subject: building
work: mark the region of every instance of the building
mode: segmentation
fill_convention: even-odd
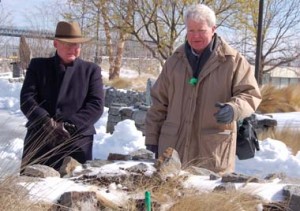
[[[263,84],[271,84],[277,87],[284,87],[289,85],[294,84],[300,83],[300,68],[296,67],[276,67],[276,68],[269,72],[264,74],[263,77]]]

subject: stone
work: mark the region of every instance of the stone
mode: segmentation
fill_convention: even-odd
[[[276,173],[269,174],[263,179],[268,180],[273,180],[277,178],[281,179],[282,180],[286,179],[287,177],[287,175],[283,172],[278,173],[280,172]]]
[[[23,173],[24,176],[38,177],[42,178],[51,177],[60,177],[60,173],[51,167],[44,165],[38,164],[34,164],[36,165],[26,166]]]
[[[132,158],[132,157],[131,155],[127,155],[114,153],[109,153],[107,160],[111,160],[109,161],[116,160],[125,160],[125,161],[133,159]]]
[[[73,158],[69,156],[65,157],[61,166],[59,170],[59,172],[62,177],[67,176],[72,176],[72,174],[76,167],[81,166],[81,163],[80,163],[76,160]]]
[[[195,166],[190,166],[185,169],[185,170],[190,173],[195,175],[199,175],[208,176],[212,174],[213,174],[217,175],[215,176],[219,178],[221,177],[212,171],[204,168],[203,168]]]
[[[123,107],[125,108],[121,108],[119,111],[120,116],[121,114],[122,120],[124,117],[131,118],[132,118],[132,115],[134,111],[132,108],[128,107]]]
[[[70,211],[68,210],[77,211],[85,210],[92,211],[96,211],[101,210],[100,202],[99,204],[97,198],[97,197],[95,192],[89,191],[83,192],[79,192],[73,191],[75,192],[66,192],[60,197],[59,201],[59,205],[61,205],[60,209],[58,210],[65,211]]]
[[[86,168],[84,169],[91,167],[101,167],[105,165],[113,163],[112,161],[104,160],[88,160],[84,165],[83,163],[83,168]]]
[[[254,182],[258,183],[259,182],[263,182],[260,179],[252,176],[242,175],[244,174],[228,173],[230,174],[225,174],[222,176],[222,180],[221,181],[226,183],[227,182],[234,182],[239,183],[250,182]]]
[[[288,206],[290,211],[299,211],[300,209],[300,186],[298,185],[288,185],[283,188],[283,195],[287,197],[289,202]]]
[[[148,161],[152,162],[155,161],[154,157],[154,153],[146,149],[140,149],[130,153],[131,157],[132,155],[132,160],[141,160]]]
[[[193,175],[181,174],[180,168],[182,163],[178,163],[178,154],[173,148],[168,148],[163,154],[155,165],[158,172],[151,174],[146,174],[149,164],[141,163],[131,167],[119,167],[123,175],[113,173],[111,174],[103,173],[99,167],[113,162],[111,161],[93,160],[85,163],[87,171],[78,177],[76,175],[72,178],[65,178],[62,180],[69,180],[81,184],[86,187],[88,191],[81,192],[71,191],[64,193],[57,202],[57,206],[52,210],[59,210],[63,211],[76,210],[128,210],[128,201],[139,199],[139,205],[137,205],[137,210],[142,210],[143,196],[135,198],[125,198],[118,201],[112,200],[100,190],[112,191],[112,184],[121,191],[125,191],[131,194],[131,192],[140,194],[140,190],[144,187],[143,184],[155,184],[155,187],[159,187],[172,176],[180,174],[180,178],[174,178],[179,185],[181,179],[186,180],[189,176],[200,175],[210,176],[214,175],[208,170],[192,166],[185,169]],[[289,210],[293,211],[300,210],[300,185],[285,185],[282,191],[285,201],[264,204],[265,210]],[[252,177],[240,174],[233,173],[231,174],[223,175],[221,183],[212,191],[234,191],[236,187],[240,187],[240,185],[233,184],[233,182],[251,182]],[[43,181],[43,178],[22,176],[18,178],[18,182],[11,182],[15,184],[21,183],[23,188],[24,183]],[[142,154],[147,150],[141,149],[131,154],[131,156]],[[185,189],[180,190],[175,196],[183,196]],[[156,210],[162,210],[154,207],[155,202],[155,198],[153,198],[152,208]],[[25,188],[20,194],[28,195]],[[49,171],[50,167],[41,166]],[[278,209],[279,205],[281,207],[287,209]],[[153,170],[152,165],[149,170]],[[269,178],[274,178],[271,174]],[[176,188],[172,189],[175,193]],[[127,164],[124,160],[123,164]],[[166,204],[162,203],[162,207]],[[252,192],[255,196],[255,191]],[[92,166],[96,167],[95,170]],[[41,165],[35,165],[38,167]],[[131,163],[132,161],[127,162]]]
[[[133,112],[132,118],[135,122],[135,123],[139,125],[143,125],[145,123],[146,113],[148,112],[140,110],[137,110]]]
[[[230,183],[224,183],[215,187],[213,191],[222,191],[226,192],[235,191],[237,190],[234,184],[229,182]]]
[[[145,173],[148,169],[148,166],[147,165],[143,163],[140,163],[138,164],[128,168],[126,168],[126,172],[127,171],[131,173],[137,173],[141,174]]]
[[[148,78],[147,83],[145,96],[146,100],[146,105],[147,105],[151,106],[152,104],[151,93],[151,89],[153,85],[155,82],[155,80],[150,78]]]
[[[181,163],[180,158],[178,152],[174,149],[170,147],[168,147],[161,156],[160,156],[155,164],[155,168],[156,168],[159,175],[163,180],[167,179],[168,177],[172,177],[177,175],[180,173],[181,169]]]

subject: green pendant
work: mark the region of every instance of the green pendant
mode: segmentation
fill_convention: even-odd
[[[195,86],[197,84],[198,80],[198,79],[193,77],[193,78],[190,79],[188,83],[193,86]]]

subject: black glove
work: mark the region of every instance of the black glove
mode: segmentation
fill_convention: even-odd
[[[77,131],[77,127],[75,125],[68,122],[64,122],[63,125],[64,128],[68,131],[71,136],[73,136]]]
[[[57,140],[61,139],[65,140],[70,138],[70,134],[69,133],[64,127],[64,126],[63,122],[57,122],[52,118],[47,118],[49,119],[44,120],[43,128],[45,132],[46,132],[50,139]]]
[[[63,122],[58,122],[54,121],[55,125],[55,129],[54,131],[58,137],[61,137],[63,139],[69,139],[71,137],[69,132],[65,129],[64,124]]]
[[[233,120],[234,115],[234,111],[232,107],[228,104],[220,103],[219,102],[214,105],[219,108],[220,108],[214,115],[218,123],[220,123],[227,124],[232,122]]]
[[[155,154],[155,158],[158,158],[158,146],[156,145],[146,145],[146,149],[154,153]]]

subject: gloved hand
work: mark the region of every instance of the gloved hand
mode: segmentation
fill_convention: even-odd
[[[71,138],[69,133],[64,127],[63,122],[57,122],[52,118],[47,117],[49,118],[44,120],[43,128],[45,132],[46,132],[48,136],[49,134],[49,138],[54,140],[63,139],[63,140]]]
[[[219,102],[214,105],[219,108],[220,108],[214,115],[218,123],[227,124],[232,122],[233,120],[234,115],[234,111],[232,107],[228,104],[220,103]]]
[[[58,122],[54,121],[55,130],[54,130],[57,135],[58,136],[62,138],[63,139],[69,139],[71,137],[69,132],[65,129],[63,122]]]
[[[155,154],[155,158],[158,158],[158,146],[156,145],[146,145],[146,149],[154,153]]]

